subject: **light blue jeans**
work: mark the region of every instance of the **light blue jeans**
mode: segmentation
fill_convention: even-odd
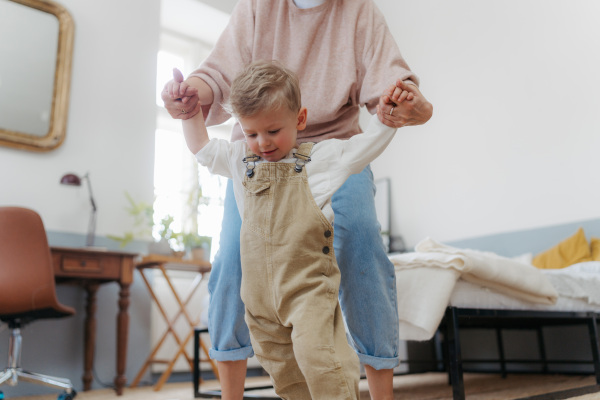
[[[369,365],[375,369],[390,369],[398,366],[399,330],[395,274],[393,265],[387,257],[379,232],[381,227],[377,221],[374,202],[374,187],[372,170],[368,166],[360,174],[352,175],[331,199],[335,215],[334,228],[334,248],[341,274],[339,298],[349,336],[348,340],[357,353],[361,363]],[[248,329],[244,321],[244,305],[240,297],[241,278],[240,237],[241,222],[230,181],[227,188],[219,251],[214,258],[208,286],[210,294],[209,319],[209,328],[212,345],[209,356],[218,361],[233,361],[246,359],[253,355]]]

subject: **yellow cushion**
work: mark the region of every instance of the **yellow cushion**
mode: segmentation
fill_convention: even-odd
[[[590,244],[591,250],[591,255],[592,261],[600,261],[600,238],[591,238]]]
[[[539,268],[550,269],[554,269],[563,268],[579,262],[591,261],[591,253],[590,246],[586,239],[583,229],[579,227],[579,230],[572,236],[562,241],[558,244],[550,249],[543,252],[535,256],[532,264]]]

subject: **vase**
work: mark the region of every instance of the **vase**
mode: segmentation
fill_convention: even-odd
[[[169,243],[166,239],[161,239],[160,241],[154,242],[149,243],[148,248],[148,253],[150,254],[171,255],[172,251],[172,250]]]
[[[193,260],[201,260],[206,261],[206,253],[204,248],[202,247],[195,247],[190,249],[190,258]]]

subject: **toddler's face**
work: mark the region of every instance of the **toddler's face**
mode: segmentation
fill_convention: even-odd
[[[296,147],[297,131],[305,128],[306,124],[306,109],[304,108],[297,113],[283,107],[273,111],[263,111],[253,116],[247,117],[240,117],[239,121],[248,145],[253,152],[265,160],[273,162],[278,161],[286,157],[293,148]]]

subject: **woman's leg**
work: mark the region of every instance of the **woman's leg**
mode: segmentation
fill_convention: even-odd
[[[241,221],[233,193],[232,182],[228,181],[224,207],[224,214],[220,239],[220,248],[213,262],[208,285],[210,300],[208,317],[209,321],[209,330],[212,346],[209,352],[211,358],[217,360],[221,382],[223,399],[242,399],[246,368],[246,360],[253,355],[248,329],[244,320],[244,305],[240,298],[241,276],[240,245],[240,237]]]
[[[346,324],[350,334],[350,344],[357,352],[361,362],[367,366],[369,386],[375,388],[376,380],[380,384],[385,380],[385,393],[379,398],[385,398],[392,390],[392,375],[389,371],[398,365],[399,330],[396,287],[394,268],[387,255],[380,234],[380,227],[375,212],[373,176],[369,166],[359,174],[352,175],[332,198],[332,204],[335,214],[335,240],[334,244],[337,260],[341,271],[340,302]],[[375,394],[374,388],[370,393]]]

